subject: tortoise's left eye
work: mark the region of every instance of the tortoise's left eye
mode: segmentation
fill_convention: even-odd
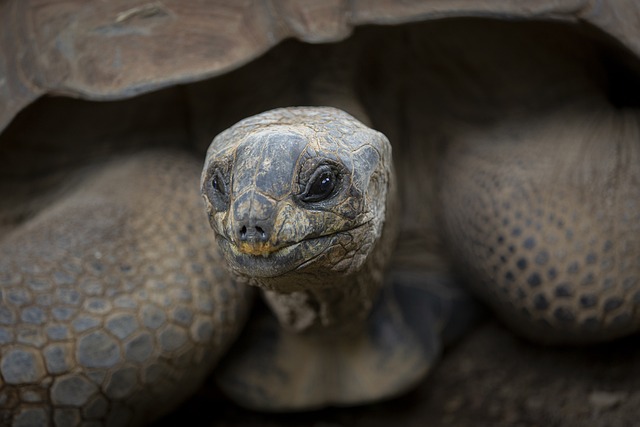
[[[333,169],[328,165],[322,165],[313,173],[306,186],[304,191],[301,196],[301,200],[307,203],[319,202],[327,199],[332,196],[336,187],[338,179],[337,175]]]

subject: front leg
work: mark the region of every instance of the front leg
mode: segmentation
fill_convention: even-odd
[[[591,342],[611,339],[637,331],[640,326],[640,129],[637,112],[603,110],[563,110],[552,112],[547,116],[507,123],[478,138],[452,144],[444,163],[441,185],[444,227],[456,259],[467,271],[470,284],[499,314],[507,325],[536,340],[547,342]]]
[[[233,282],[223,269],[207,226],[198,189],[200,163],[184,153],[155,151],[120,158],[102,167],[96,167],[82,176],[81,183],[32,219],[10,233],[0,244],[0,425],[139,425],[147,423],[172,410],[197,389],[243,325],[250,302],[250,290]]]

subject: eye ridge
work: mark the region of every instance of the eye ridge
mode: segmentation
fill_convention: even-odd
[[[310,178],[301,197],[301,200],[308,203],[311,203],[323,201],[331,197],[335,192],[339,179],[339,175],[335,169],[329,165],[324,164],[316,169]]]

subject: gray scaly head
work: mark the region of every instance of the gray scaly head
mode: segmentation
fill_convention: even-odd
[[[331,108],[300,107],[274,110],[242,121],[216,137],[209,149],[202,177],[202,189],[211,226],[232,273],[240,279],[270,291],[272,305],[281,306],[273,301],[296,292],[305,292],[319,304],[324,315],[312,312],[314,326],[342,325],[341,315],[348,315],[351,323],[366,316],[381,283],[381,273],[384,263],[383,247],[391,245],[377,243],[383,233],[391,173],[390,164],[391,148],[385,136],[365,126],[342,111]],[[284,325],[300,330],[312,326],[284,313],[293,308],[273,307]],[[347,296],[359,297],[329,302],[325,294],[328,288]],[[387,240],[392,238],[390,230],[384,234]]]

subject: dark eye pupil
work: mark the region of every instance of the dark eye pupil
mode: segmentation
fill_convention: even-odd
[[[331,189],[333,185],[333,181],[331,177],[327,174],[323,174],[323,175],[318,186],[318,192],[323,193],[324,193]]]
[[[310,202],[315,202],[323,200],[330,196],[334,189],[336,180],[334,175],[332,171],[324,171],[312,182],[308,189],[305,199]]]
[[[218,172],[214,174],[211,180],[211,185],[214,190],[220,193],[225,193],[225,187],[224,182]]]

